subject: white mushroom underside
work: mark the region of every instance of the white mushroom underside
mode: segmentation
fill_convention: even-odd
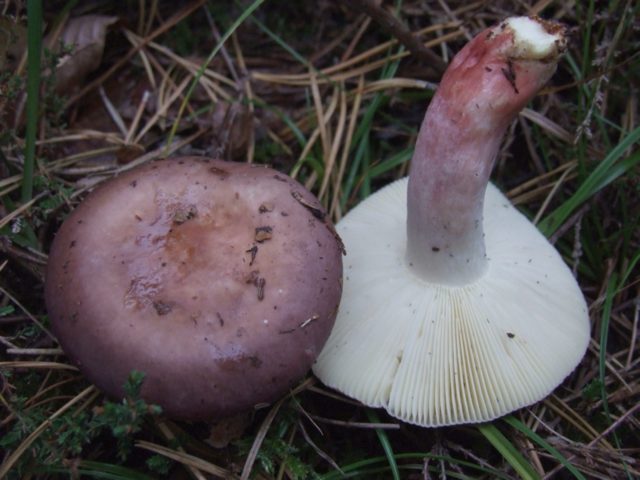
[[[459,287],[440,286],[418,279],[406,266],[406,179],[402,179],[381,190],[350,212],[336,227],[347,248],[343,297],[334,329],[314,367],[314,372],[326,384],[370,406],[383,407],[392,415],[407,422],[425,426],[436,426],[487,421],[537,401],[549,394],[577,365],[585,352],[589,338],[589,323],[586,303],[572,274],[556,251],[529,221],[492,185],[488,186],[485,198],[484,221],[489,269],[482,278],[471,284]]]

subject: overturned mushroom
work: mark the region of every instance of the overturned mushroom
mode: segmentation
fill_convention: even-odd
[[[340,222],[337,229],[347,247],[343,298],[335,327],[313,370],[324,383],[371,406],[383,406],[394,416],[416,425],[431,426],[487,421],[546,397],[576,366],[584,354],[589,340],[589,321],[586,303],[570,270],[550,243],[488,180],[503,134],[516,115],[552,75],[565,43],[563,28],[538,18],[512,18],[479,34],[454,57],[427,111],[417,141],[409,178],[397,181],[361,203]]]
[[[305,374],[327,338],[334,321],[341,292],[341,245],[330,223],[313,215],[293,195],[321,211],[321,204],[296,181],[265,167],[193,158],[181,158],[154,162],[125,173],[97,188],[72,213],[59,230],[51,247],[45,293],[52,326],[64,350],[92,382],[113,396],[122,396],[122,386],[132,369],[146,373],[141,395],[149,402],[160,404],[168,416],[185,419],[208,419],[226,416],[277,398]]]

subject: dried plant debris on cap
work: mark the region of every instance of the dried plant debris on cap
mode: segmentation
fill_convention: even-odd
[[[504,132],[520,110],[550,78],[565,47],[563,27],[533,17],[510,18],[478,35],[453,58],[427,111],[416,143],[409,176],[386,187],[350,211],[336,227],[346,246],[343,299],[333,332],[314,366],[314,372],[326,384],[370,406],[383,407],[393,416],[416,425],[437,426],[488,421],[544,398],[579,364],[589,342],[589,321],[586,303],[573,275],[553,246],[488,180]]]

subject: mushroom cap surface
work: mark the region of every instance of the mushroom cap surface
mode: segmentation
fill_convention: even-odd
[[[45,297],[53,329],[66,353],[92,382],[109,394],[121,398],[126,379],[133,369],[147,374],[140,393],[146,401],[160,405],[169,417],[194,420],[224,417],[279,398],[308,371],[331,331],[341,294],[342,245],[316,198],[294,180],[267,167],[187,157],[154,162],[131,170],[104,183],[91,193],[65,220],[52,244],[47,271]]]
[[[387,186],[358,205],[338,223],[337,229],[347,248],[344,269],[344,291],[339,313],[332,333],[313,368],[322,382],[369,406],[383,407],[392,415],[406,422],[424,426],[439,426],[488,421],[544,398],[578,365],[588,345],[590,328],[587,305],[573,275],[553,246],[492,184],[487,187],[484,206],[484,223],[488,268],[487,273],[474,282],[463,286],[449,286],[430,283],[415,275],[406,260],[406,198],[407,178]]]

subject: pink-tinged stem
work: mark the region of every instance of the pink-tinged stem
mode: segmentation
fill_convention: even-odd
[[[428,108],[419,133],[411,166],[408,188],[407,259],[416,274],[428,281],[450,285],[465,285],[481,277],[487,268],[482,217],[485,191],[500,143],[508,126],[521,110],[552,75],[565,45],[564,29],[556,24],[545,22],[537,18],[520,17],[509,19],[497,26],[483,31],[467,44],[452,60]]]

